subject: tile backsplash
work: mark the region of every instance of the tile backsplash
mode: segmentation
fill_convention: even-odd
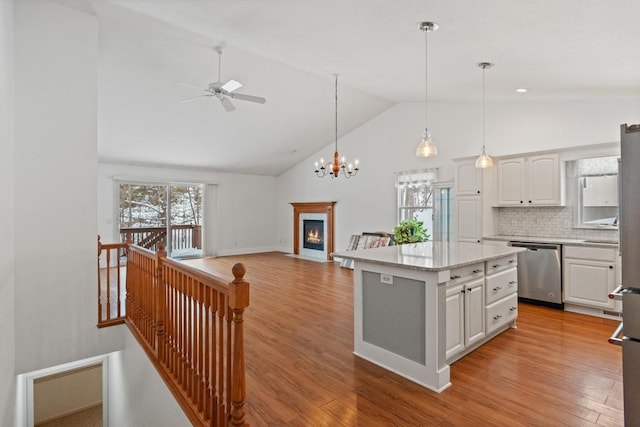
[[[618,240],[618,230],[607,229],[573,228],[573,207],[502,207],[499,208],[496,232],[498,235],[566,238],[571,239]]]

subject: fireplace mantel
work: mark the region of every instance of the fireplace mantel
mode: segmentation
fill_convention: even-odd
[[[293,246],[294,254],[298,255],[300,252],[299,220],[300,214],[313,213],[327,214],[327,239],[326,243],[327,247],[327,260],[331,259],[331,253],[334,252],[334,207],[337,202],[335,201],[331,201],[327,202],[290,202],[294,209],[293,240]]]

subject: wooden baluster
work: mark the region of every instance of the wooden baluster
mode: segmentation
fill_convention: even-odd
[[[194,374],[193,369],[193,332],[194,328],[193,315],[193,279],[189,277],[186,277],[186,322],[186,344],[185,348],[186,362],[185,370],[186,374],[185,379],[185,387],[187,395],[190,399],[193,397],[192,379]]]
[[[121,299],[120,301],[121,295],[121,259],[118,248],[115,248],[117,261],[116,264],[117,269],[116,274],[117,281],[116,284],[116,298],[115,298],[117,305],[116,315],[118,319],[122,316],[121,309]]]
[[[106,316],[107,320],[111,320],[111,260],[111,251],[107,249],[106,254]]]
[[[244,425],[245,415],[246,383],[244,343],[243,315],[244,311],[249,304],[249,283],[244,281],[244,277],[246,270],[243,264],[239,263],[233,266],[232,271],[234,276],[234,280],[230,285],[230,306],[233,311],[233,355],[232,366],[233,370],[232,379],[232,396],[231,425],[238,426]]]
[[[164,241],[159,244],[160,249],[156,255],[156,273],[154,290],[155,312],[156,356],[158,360],[163,361],[164,359],[164,336],[165,332],[164,328],[166,303],[164,290],[165,288],[163,277],[163,262],[167,255],[165,248]]]
[[[98,325],[102,324],[102,312],[101,291],[101,281],[100,262],[100,258],[102,250],[102,244],[100,240],[101,239],[100,235],[97,235],[97,267],[98,289],[98,299],[97,303],[98,307],[97,306],[98,312]]]

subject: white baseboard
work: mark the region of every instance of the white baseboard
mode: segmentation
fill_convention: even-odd
[[[275,247],[261,247],[257,248],[232,249],[218,250],[216,256],[224,256],[241,255],[257,253],[274,252],[282,252],[281,248]]]

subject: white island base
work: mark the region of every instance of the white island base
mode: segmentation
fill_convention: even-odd
[[[454,248],[447,245],[447,256],[436,255],[437,262],[425,255],[444,250],[439,244],[424,243],[333,254],[337,257],[354,259],[354,354],[400,375],[436,392],[441,392],[451,385],[449,363],[463,356],[510,327],[514,327],[517,314],[517,284],[516,255],[520,248],[506,248],[477,244],[462,248],[457,243]]]

